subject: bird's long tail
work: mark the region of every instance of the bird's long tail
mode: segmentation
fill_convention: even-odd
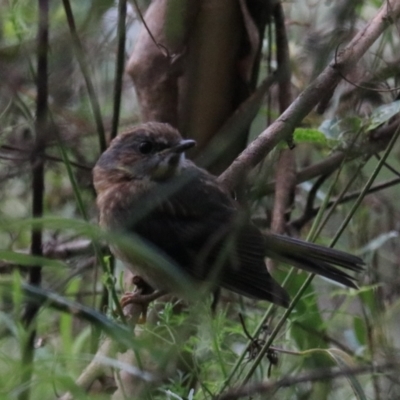
[[[301,269],[327,278],[352,288],[357,288],[355,282],[355,278],[336,266],[349,270],[359,272],[363,270],[364,261],[358,257],[345,252],[296,239],[286,236],[269,233],[264,235],[266,239],[266,256],[274,260],[281,261]]]

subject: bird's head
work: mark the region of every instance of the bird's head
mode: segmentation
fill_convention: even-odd
[[[136,126],[132,129],[117,136],[111,143],[109,147],[101,156],[97,162],[94,171],[95,185],[96,183],[96,176],[100,176],[106,174],[109,181],[114,175],[115,179],[138,180],[148,179],[155,181],[163,181],[175,175],[180,169],[184,160],[184,151],[194,146],[195,140],[183,139],[177,130],[168,124],[164,123],[156,123],[152,122]]]

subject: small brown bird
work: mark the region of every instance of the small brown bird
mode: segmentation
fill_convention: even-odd
[[[350,287],[355,287],[354,278],[335,266],[358,272],[362,270],[363,261],[358,257],[343,252],[284,236],[269,233],[264,236],[247,215],[217,181],[215,177],[185,158],[184,152],[196,144],[193,140],[183,139],[177,130],[165,123],[146,123],[120,135],[112,141],[109,148],[100,157],[94,169],[94,183],[97,194],[97,203],[100,213],[100,225],[108,230],[128,233],[133,232],[157,248],[159,252],[174,262],[192,282],[211,282],[215,288],[223,287],[251,298],[265,300],[287,307],[290,299],[285,290],[271,277],[265,265],[265,257],[290,264],[302,269],[325,277]],[[131,269],[156,289],[175,291],[172,279],[157,267],[149,265],[137,265],[122,249],[114,248],[113,253]]]

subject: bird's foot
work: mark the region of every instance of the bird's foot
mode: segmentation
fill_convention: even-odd
[[[147,317],[147,311],[149,303],[166,294],[166,291],[156,290],[155,292],[140,276],[134,276],[132,280],[135,285],[137,286],[137,290],[135,292],[131,292],[125,293],[122,297],[120,301],[121,306],[122,310],[123,308],[129,305],[136,305],[142,308],[140,316],[138,322],[140,324],[145,324]]]
[[[129,304],[148,305],[149,303],[166,294],[168,292],[161,290],[157,290],[150,294],[143,294],[136,292],[131,293],[131,292],[126,293],[122,296],[121,301],[121,306],[122,308],[128,305]]]
[[[130,293],[125,293],[122,297],[120,302],[122,309],[128,305],[137,305],[142,308],[140,318],[139,316],[138,324],[142,324],[146,323],[147,317],[147,311],[149,303],[166,294],[166,291],[155,291],[150,294],[142,294],[138,292]]]

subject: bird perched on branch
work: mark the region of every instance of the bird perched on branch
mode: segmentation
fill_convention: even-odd
[[[97,194],[97,203],[100,213],[100,225],[108,230],[136,234],[156,248],[158,252],[174,263],[193,282],[207,282],[215,288],[223,287],[248,297],[267,301],[287,307],[290,299],[287,293],[270,275],[265,265],[265,257],[287,263],[312,273],[320,275],[350,287],[355,287],[354,278],[342,269],[358,272],[362,270],[363,261],[358,257],[343,252],[284,236],[270,233],[262,234],[227,191],[220,185],[215,177],[185,158],[184,152],[196,144],[193,140],[183,139],[177,130],[165,123],[145,123],[117,136],[99,159],[94,169],[94,184]],[[117,247],[111,249],[125,264],[154,288],[174,291],[173,280],[155,265],[136,265],[134,260],[122,249]]]

